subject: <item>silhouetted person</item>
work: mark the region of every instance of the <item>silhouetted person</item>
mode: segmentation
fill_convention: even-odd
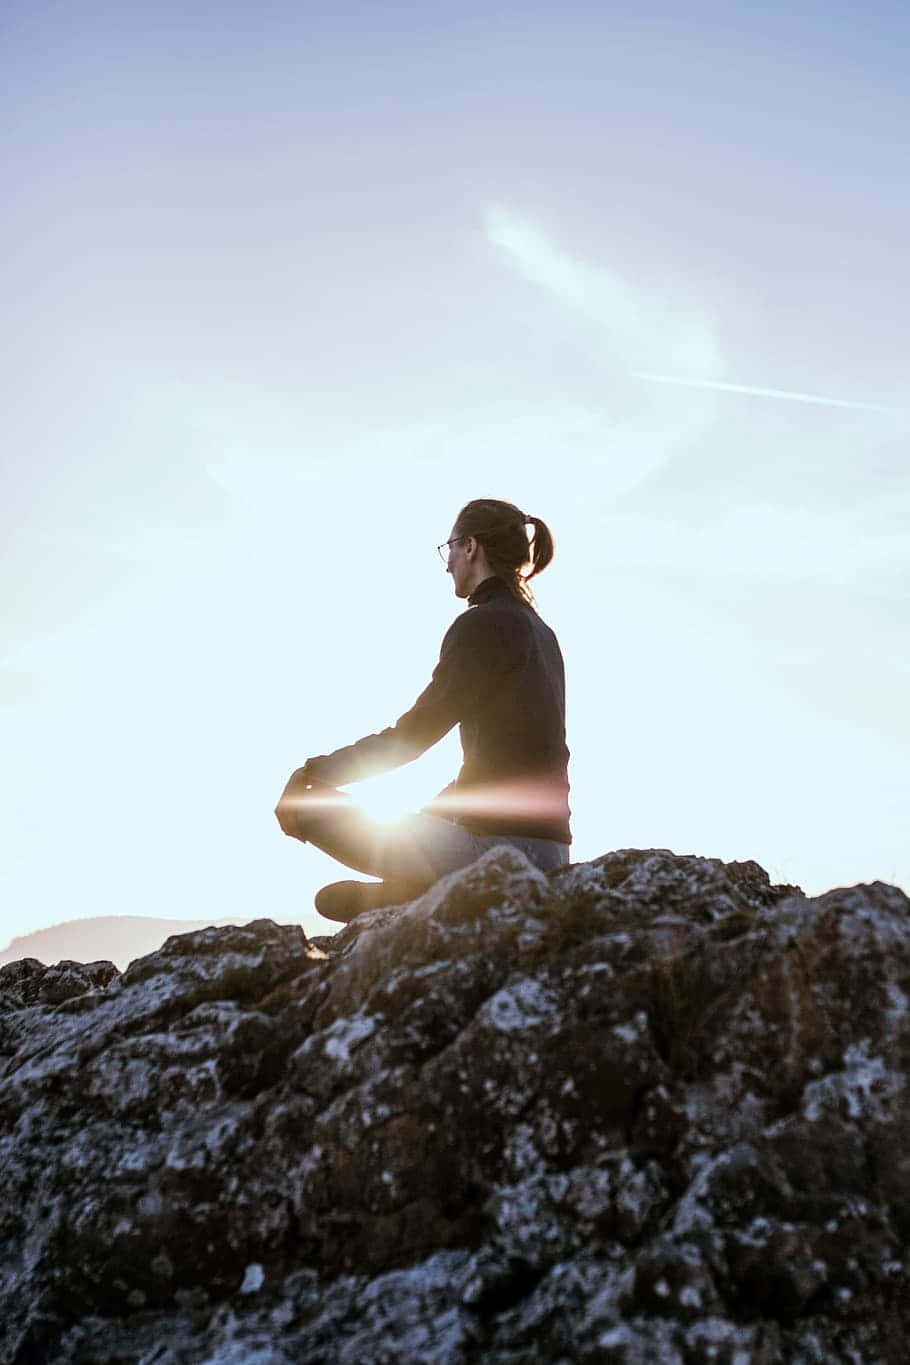
[[[564,664],[556,636],[537,614],[526,580],[542,571],[553,558],[553,539],[545,522],[504,501],[480,498],[460,510],[448,540],[437,548],[454,580],[455,596],[467,600],[469,609],[456,618],[443,639],[439,661],[425,690],[395,725],[327,755],[311,758],[291,775],[275,811],[284,833],[316,846],[353,869],[384,880],[381,884],[347,881],[326,886],[316,895],[316,908],[327,918],[345,921],[365,909],[400,902],[417,895],[443,875],[475,861],[486,849],[502,844],[517,846],[543,871],[567,864],[571,840],[568,795]],[[457,778],[421,810],[387,827],[375,821],[336,788],[413,761],[458,724],[465,759]],[[534,527],[530,545],[526,525]]]

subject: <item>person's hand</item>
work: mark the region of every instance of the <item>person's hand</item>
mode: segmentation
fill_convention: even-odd
[[[315,784],[325,784],[325,779],[318,776],[322,762],[321,758],[308,759],[304,765],[293,772],[288,780],[275,809],[275,813],[282,831],[288,836],[301,838],[300,827],[300,815],[302,806],[311,787]]]
[[[306,764],[292,773],[285,786],[275,810],[276,817],[283,832],[292,837],[300,837],[299,828],[299,819],[301,807],[306,797],[307,792],[314,782],[313,769],[314,760],[308,760]]]
[[[308,783],[312,784],[317,783],[334,787],[334,782],[331,777],[330,772],[331,761],[327,755],[308,758],[302,769],[296,770],[304,774]]]

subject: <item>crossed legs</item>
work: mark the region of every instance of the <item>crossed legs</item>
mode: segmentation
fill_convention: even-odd
[[[425,853],[418,817],[406,817],[390,829],[374,820],[346,794],[330,786],[304,781],[294,773],[288,783],[276,808],[276,814],[285,833],[312,844],[352,869],[388,882],[392,903],[420,894],[440,876]]]

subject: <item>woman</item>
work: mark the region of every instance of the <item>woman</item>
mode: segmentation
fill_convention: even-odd
[[[346,922],[362,910],[412,899],[444,874],[475,861],[486,849],[503,844],[516,846],[544,871],[567,864],[571,840],[568,798],[564,664],[556,636],[537,614],[527,582],[553,559],[553,540],[546,523],[501,500],[478,499],[461,508],[447,542],[438,548],[454,581],[455,596],[467,600],[469,609],[457,617],[447,632],[429,685],[395,725],[327,755],[311,758],[291,776],[275,810],[282,829],[288,835],[313,844],[355,870],[383,879],[381,883],[337,882],[317,893],[316,908],[327,918]],[[465,759],[458,777],[422,810],[385,829],[336,788],[414,760],[458,723]],[[535,528],[530,546],[525,525]]]

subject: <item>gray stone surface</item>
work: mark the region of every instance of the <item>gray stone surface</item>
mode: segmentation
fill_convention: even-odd
[[[312,941],[267,919],[179,935],[120,974],[112,964],[12,962],[0,975],[0,1361],[177,1365],[585,1362],[768,1365],[772,1362],[905,1362],[910,1334],[910,1164],[906,1143],[910,1125],[910,902],[881,882],[806,899],[796,887],[773,887],[759,866],[629,849],[543,876],[513,850],[497,849],[408,905],[369,913],[334,936]]]

